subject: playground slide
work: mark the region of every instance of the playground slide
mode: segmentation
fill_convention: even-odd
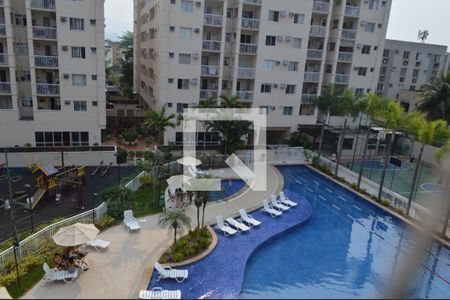
[[[101,174],[101,177],[104,177],[109,171],[113,164],[112,161],[105,169]]]
[[[99,165],[91,174],[91,176],[95,176],[100,169],[103,165],[104,162],[102,160]]]
[[[43,188],[37,190],[32,199],[33,199],[32,204],[32,209],[34,209],[38,202],[42,199],[45,194],[47,190]]]

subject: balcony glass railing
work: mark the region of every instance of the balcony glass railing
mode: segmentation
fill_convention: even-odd
[[[337,83],[343,83],[345,84],[349,82],[349,74],[336,74],[335,81]]]
[[[7,65],[8,63],[8,54],[4,53],[1,53],[0,56],[0,65]]]
[[[338,60],[341,61],[347,62],[351,62],[353,57],[353,53],[347,52],[339,52],[338,56]]]
[[[243,0],[244,5],[245,4],[260,5],[262,4],[262,0]]]
[[[217,26],[221,27],[223,24],[223,16],[221,15],[208,14],[204,14],[204,24],[208,25]]]
[[[313,49],[308,49],[307,52],[307,58],[312,59],[322,59],[323,54],[323,50]]]
[[[30,4],[31,8],[45,9],[54,10],[55,8],[55,0],[31,0]]]
[[[57,35],[57,29],[53,27],[33,26],[33,37],[35,38],[52,39],[56,39]]]
[[[355,6],[351,6],[347,5],[345,9],[345,15],[348,16],[354,17],[358,17],[360,13],[360,8]]]
[[[58,57],[56,56],[35,56],[35,65],[36,67],[53,68],[57,68],[58,66]]]
[[[316,94],[303,94],[302,97],[302,104],[313,104],[315,103],[317,98],[318,98],[318,95]]]
[[[305,72],[304,79],[307,82],[319,82],[320,78],[320,72]]]
[[[326,35],[326,27],[322,26],[311,25],[310,35],[315,36],[325,37]]]
[[[351,39],[355,39],[356,37],[357,30],[353,29],[342,29],[342,38]]]
[[[236,94],[237,97],[240,97],[238,98],[242,100],[246,100],[250,101],[253,100],[253,92],[251,91],[237,91]]]
[[[314,1],[313,7],[313,11],[315,12],[328,13],[329,9],[329,3],[325,2],[318,1]]]
[[[201,70],[201,74],[204,76],[219,76],[219,66],[207,65],[202,65]]]
[[[203,50],[212,51],[220,51],[221,49],[221,41],[209,40],[203,40],[203,46],[202,44]]]
[[[256,69],[255,68],[251,68],[239,67],[238,70],[238,78],[255,78]]]
[[[60,91],[59,86],[59,84],[47,84],[37,83],[36,87],[37,89],[37,94],[40,95],[59,95]]]
[[[240,46],[240,53],[243,54],[256,54],[257,52],[258,47],[257,44],[253,44],[241,43]]]
[[[257,30],[259,29],[260,25],[260,20],[258,19],[242,18],[241,24],[242,28],[246,29]]]
[[[6,25],[4,24],[0,24],[0,36],[6,36]]]
[[[200,90],[200,100],[206,100],[212,98],[217,98],[218,96],[218,90]]]
[[[11,84],[8,82],[0,82],[0,94],[11,94]]]

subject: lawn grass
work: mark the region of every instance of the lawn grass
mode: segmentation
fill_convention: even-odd
[[[166,181],[161,181],[160,185],[160,189],[161,194],[158,193],[158,186],[157,191],[154,196],[153,189],[153,185],[147,186],[142,187],[134,193],[133,198],[133,205],[135,209],[135,216],[139,217],[149,215],[156,214],[162,211],[163,207],[159,207],[159,201],[160,195],[164,192],[167,187]]]

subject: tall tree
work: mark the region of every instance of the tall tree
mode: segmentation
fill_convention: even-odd
[[[145,121],[142,125],[143,129],[145,130],[146,134],[152,136],[157,144],[162,143],[164,138],[164,133],[167,128],[175,128],[180,120],[181,119],[175,115],[177,114],[167,114],[167,107],[165,104],[159,111],[151,110],[146,113]]]
[[[421,144],[421,146],[414,173],[409,196],[408,201],[406,213],[408,217],[416,188],[420,166],[422,162],[422,158],[425,146],[430,145],[447,140],[450,136],[450,132],[447,128],[448,125],[446,121],[442,120],[437,120],[428,122],[424,119],[422,115],[417,115],[417,117],[408,124],[409,129],[416,135],[417,139]]]
[[[180,209],[171,209],[164,212],[160,214],[157,223],[157,227],[168,228],[174,232],[174,246],[177,240],[177,233],[182,232],[184,228],[190,228],[191,221],[190,217],[185,214],[184,210]]]
[[[440,77],[432,78],[430,82],[424,85],[424,90],[420,95],[421,100],[418,105],[417,109],[427,114],[427,119],[430,120],[442,119],[450,123],[450,71],[446,74],[444,74]]]
[[[323,125],[322,124],[318,153],[318,163],[320,166],[320,159],[322,151],[325,131],[325,128],[328,124],[331,112],[333,108],[335,108],[338,102],[338,97],[334,85],[327,85],[323,90],[321,94],[317,100],[317,105],[320,112],[325,115],[325,121]]]
[[[122,53],[119,63],[122,71],[122,76],[120,79],[121,89],[121,93],[125,96],[132,98],[134,98],[133,90],[134,78],[134,57],[133,36],[132,32],[127,31],[122,34],[119,38],[119,49]]]

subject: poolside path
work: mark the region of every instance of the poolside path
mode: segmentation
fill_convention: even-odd
[[[167,234],[167,230],[159,229],[156,225],[158,216],[142,217],[146,222],[140,222],[142,229],[136,233],[128,233],[123,226],[116,226],[101,233],[98,238],[112,242],[106,251],[96,251],[92,249],[86,260],[89,265],[90,269],[82,274],[72,283],[67,285],[63,283],[47,283],[42,280],[22,298],[27,299],[106,299],[136,299],[140,289],[146,289],[155,263],[172,241],[172,236]],[[250,211],[260,207],[263,200],[273,193],[281,191],[283,184],[283,178],[280,172],[272,166],[268,166],[267,192],[244,191],[235,198],[225,202],[211,204],[206,211],[205,223],[214,224],[216,215],[231,216],[237,215],[240,208],[244,208]],[[196,214],[195,206],[191,206],[186,211],[193,221],[195,226]],[[218,174],[225,176],[232,175],[226,170],[220,170]]]

